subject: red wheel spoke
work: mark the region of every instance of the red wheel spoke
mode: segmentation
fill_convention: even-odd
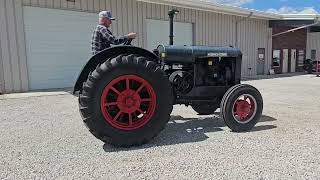
[[[128,79],[126,79],[126,89],[129,90],[130,88],[130,80]]]
[[[127,113],[129,114],[129,126],[132,126],[133,122],[132,115],[131,113]]]
[[[145,99],[141,99],[141,102],[150,102],[152,100],[149,98]]]
[[[117,120],[122,113],[123,112],[119,111],[113,120],[113,121],[117,121]]]
[[[141,84],[141,85],[136,92],[138,93],[144,88],[145,84]]]
[[[119,95],[120,93],[118,90],[113,87],[110,88],[110,89]]]
[[[108,103],[104,106],[113,106],[117,105],[117,102],[110,102],[112,103]]]

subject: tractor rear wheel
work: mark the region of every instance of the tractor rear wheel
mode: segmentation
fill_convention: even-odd
[[[229,90],[225,95],[221,103],[221,113],[224,120],[227,126],[232,130],[236,132],[248,131],[252,129],[260,119],[262,115],[263,107],[263,101],[262,97],[260,93],[257,89],[250,85],[246,85],[240,84],[242,85],[237,85],[229,89]]]
[[[191,106],[195,112],[196,111],[198,114],[199,115],[209,115],[214,114],[214,113],[219,107],[219,103],[193,103]]]
[[[169,120],[173,105],[173,95],[171,86],[168,79],[156,63],[150,61],[146,58],[133,55],[121,55],[98,66],[93,72],[89,74],[87,81],[83,84],[83,90],[79,98],[80,111],[84,122],[92,134],[99,139],[109,144],[122,147],[137,146],[146,143],[156,136],[165,126]]]

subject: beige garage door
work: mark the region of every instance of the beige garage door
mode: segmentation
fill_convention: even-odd
[[[31,7],[24,7],[24,17],[27,52],[27,64],[29,76],[29,85],[32,90],[41,89],[72,87],[76,80],[78,74],[91,55],[90,40],[91,42],[91,35],[97,23],[97,15],[92,13],[79,12]]]

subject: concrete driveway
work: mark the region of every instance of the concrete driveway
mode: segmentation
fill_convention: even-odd
[[[22,96],[0,99],[0,179],[128,179],[270,179],[319,179],[320,173],[320,79],[310,75],[242,82],[254,85],[259,89],[263,95],[265,106],[263,116],[260,123],[251,132],[243,133],[232,133],[218,116],[207,116],[199,117],[192,109],[175,105],[171,120],[165,130],[149,144],[137,148],[123,149],[117,149],[103,143],[93,137],[84,126],[78,112],[77,98],[67,93],[62,93],[28,97]]]

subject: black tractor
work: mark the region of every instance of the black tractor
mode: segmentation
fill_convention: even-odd
[[[81,115],[86,126],[95,137],[109,144],[122,147],[128,147],[142,145],[154,138],[164,128],[170,119],[170,115],[175,104],[190,106],[200,115],[211,115],[219,108],[223,119],[228,127],[235,132],[249,131],[254,127],[261,117],[263,109],[263,98],[257,89],[249,85],[240,84],[242,54],[240,50],[232,47],[184,46],[173,45],[173,18],[177,11],[172,9],[169,13],[170,19],[170,45],[160,45],[152,52],[142,48],[131,46],[130,40],[122,46],[118,46],[107,49],[93,56],[83,68],[74,87],[74,93],[79,92],[79,106]]]

